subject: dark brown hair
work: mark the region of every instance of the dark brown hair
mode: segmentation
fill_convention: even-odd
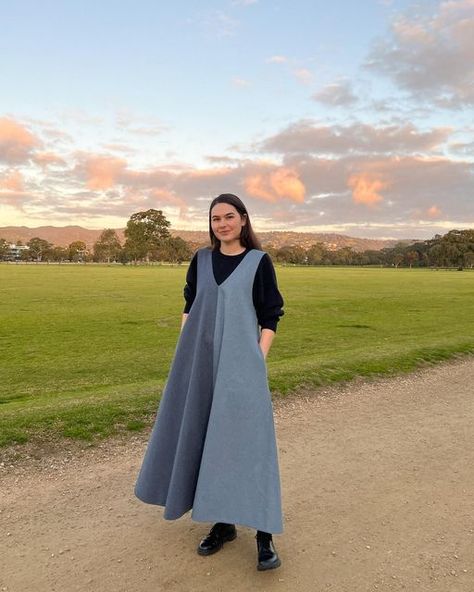
[[[219,203],[226,203],[235,207],[241,217],[246,217],[246,224],[241,228],[240,240],[243,246],[249,249],[255,249],[262,250],[261,244],[259,240],[252,229],[250,219],[246,208],[240,198],[233,194],[225,193],[227,194],[222,194],[213,199],[209,208],[209,231],[211,243],[211,248],[214,250],[219,250],[221,242],[215,235],[212,229],[211,220],[211,211],[214,206]]]

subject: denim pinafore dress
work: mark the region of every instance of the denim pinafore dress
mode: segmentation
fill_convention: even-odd
[[[212,251],[206,247],[197,252],[197,287],[196,296],[178,340],[170,370],[135,487],[135,495],[144,502],[164,506],[164,519],[175,520],[191,510],[191,518],[196,521],[234,523],[277,534],[283,532],[279,467],[271,397],[269,389],[266,364],[259,345],[259,328],[252,295],[254,277],[264,252],[256,249],[250,250],[227,279],[219,285],[215,281],[212,265]]]

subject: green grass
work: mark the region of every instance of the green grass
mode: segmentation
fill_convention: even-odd
[[[124,430],[137,431],[149,424],[155,412],[173,355],[180,328],[186,267],[152,266],[148,267],[81,265],[4,265],[0,266],[0,446],[37,439],[63,437],[88,440],[105,437]],[[308,388],[356,377],[399,373],[465,353],[474,353],[474,273],[417,269],[398,269],[277,267],[280,288],[285,300],[285,312],[267,361],[270,385],[275,396],[283,396],[303,386]]]

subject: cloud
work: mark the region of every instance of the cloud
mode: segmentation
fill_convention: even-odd
[[[54,153],[50,152],[36,152],[33,158],[34,162],[44,168],[48,166],[53,164],[65,166],[66,165],[65,160],[58,155]]]
[[[290,62],[289,61],[289,59],[285,56],[278,55],[274,55],[269,58],[267,58],[266,62],[269,63],[281,64]]]
[[[452,152],[471,157],[474,156],[474,141],[469,142],[454,142],[449,144],[449,150]]]
[[[24,182],[22,174],[17,170],[11,170],[6,173],[0,180],[0,189],[15,192],[24,192]]]
[[[241,78],[235,77],[232,80],[232,84],[234,87],[241,88],[245,88],[249,87],[251,83],[247,80]]]
[[[25,212],[24,205],[32,200],[33,196],[27,193],[23,192],[17,192],[5,190],[0,190],[0,205],[6,205],[21,211]]]
[[[354,174],[349,177],[347,183],[352,190],[352,196],[354,203],[374,207],[384,199],[380,193],[382,189],[386,188],[388,184],[379,178],[370,173],[361,173],[359,174]]]
[[[432,104],[452,109],[474,105],[474,2],[470,0],[449,0],[440,3],[435,14],[401,15],[393,21],[389,36],[375,42],[364,65],[366,69],[389,77],[400,88],[409,92],[415,100],[423,99]]]
[[[230,164],[235,164],[239,159],[225,155],[209,155],[205,157],[207,161],[208,161],[215,164],[223,164],[221,163]]]
[[[13,207],[17,210],[24,211],[24,207],[25,203],[33,203],[36,197],[31,193],[25,190],[25,181],[21,172],[15,169],[11,169],[4,172],[2,176],[0,176],[0,205],[5,205]]]
[[[468,157],[463,160],[459,152],[468,148],[470,129],[457,135],[447,128],[421,128],[404,122],[376,125],[358,122],[344,125],[331,125],[308,119],[297,121],[257,144],[245,147],[239,158],[237,152],[210,155],[208,166],[196,167],[181,162],[138,168],[121,153],[61,152],[26,144],[28,159],[22,163],[21,172],[9,164],[0,173],[0,201],[22,210],[25,218],[66,221],[73,216],[76,220],[127,219],[133,212],[152,207],[162,209],[176,227],[188,226],[205,227],[209,201],[218,194],[228,192],[241,196],[261,228],[278,226],[276,214],[288,230],[334,228],[346,231],[359,229],[359,235],[389,234],[391,226],[398,232],[419,227],[425,233],[454,221],[474,221],[474,169]],[[446,156],[457,149],[456,159]],[[27,128],[33,140],[37,136]]]
[[[112,161],[109,155],[77,154],[78,163],[72,169],[47,171],[47,183],[39,182],[29,194],[4,189],[1,199],[19,207],[23,203],[26,214],[67,221],[72,216],[99,220],[105,216],[127,218],[135,211],[152,207],[162,209],[178,229],[182,223],[205,227],[208,205],[213,197],[226,191],[240,195],[261,228],[274,228],[278,223],[274,215],[277,211],[287,230],[332,228],[369,236],[397,234],[407,236],[430,236],[449,221],[474,221],[474,212],[471,197],[474,192],[474,177],[471,162],[450,161],[447,157],[372,155],[347,154],[327,158],[317,155],[294,153],[282,155],[282,163],[247,159],[235,160],[231,163],[200,169],[183,165],[137,170],[124,161]],[[14,186],[13,177],[9,186]]]
[[[45,137],[45,142],[49,142],[50,139],[54,141],[54,143],[59,144],[73,144],[74,140],[73,136],[61,130],[49,127],[50,128],[43,128],[41,131],[41,137]]]
[[[441,210],[435,205],[434,205],[427,209],[427,216],[430,218],[440,218],[442,214]]]
[[[326,159],[315,156],[291,155],[284,160],[297,171],[307,190],[307,200],[297,208],[302,217],[298,222],[305,220],[305,225],[318,224],[319,211],[324,211],[325,223],[358,223],[371,222],[396,224],[408,220],[432,220],[437,210],[431,210],[431,219],[428,213],[435,203],[440,213],[438,221],[453,220],[474,221],[474,208],[471,197],[474,192],[474,172],[471,162],[453,161],[446,157],[408,156],[368,156],[346,155],[340,158]]]
[[[246,192],[250,195],[272,203],[285,199],[298,203],[304,202],[305,193],[305,187],[299,178],[297,171],[288,167],[279,167],[274,170],[266,171],[246,176],[244,180],[244,185]]]
[[[417,129],[413,124],[380,126],[361,123],[355,123],[347,126],[337,125],[322,125],[310,120],[300,120],[290,125],[282,131],[264,140],[259,146],[261,150],[270,152],[283,153],[337,154],[341,155],[349,152],[362,154],[379,153],[412,153],[416,151],[431,151],[442,146],[451,132],[451,128],[437,128],[424,132]]]
[[[180,219],[185,220],[189,220],[190,218],[188,215],[189,210],[189,206],[183,198],[178,196],[171,191],[160,189],[156,189],[151,192],[151,197],[156,200],[158,205],[163,206],[168,206],[177,207],[179,210],[179,215]]]
[[[128,199],[136,200],[145,194],[160,198],[165,203],[179,208],[181,216],[185,216],[192,201],[203,196],[211,197],[226,191],[239,193],[239,186],[243,186],[249,195],[258,201],[275,202],[285,199],[295,202],[304,202],[305,188],[296,171],[289,167],[281,167],[264,162],[240,161],[234,160],[232,165],[197,169],[192,167],[181,166],[177,167],[172,166],[142,171],[129,169],[125,160],[103,155],[87,155],[80,153],[80,160],[73,173],[78,180],[84,183],[90,190],[101,191],[120,186],[126,193]],[[228,162],[225,157],[214,157],[217,161]],[[187,196],[186,202],[181,196]]]
[[[293,69],[293,73],[298,80],[303,84],[308,85],[312,83],[313,79],[313,75],[311,71],[306,68],[298,68],[294,70]]]
[[[340,81],[327,85],[323,88],[312,95],[312,99],[323,104],[331,106],[347,106],[355,104],[359,99],[353,92],[349,81]]]
[[[31,133],[24,125],[12,119],[6,118],[0,118],[0,161],[10,164],[14,164],[26,162],[30,157],[34,149],[42,144],[38,138]]]
[[[76,172],[80,178],[84,180],[88,188],[92,190],[104,190],[114,186],[118,182],[120,177],[127,165],[126,161],[116,157],[96,155],[86,155],[83,159],[76,167]]]

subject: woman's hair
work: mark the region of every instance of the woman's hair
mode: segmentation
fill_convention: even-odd
[[[209,212],[209,231],[211,243],[211,247],[214,251],[220,249],[221,242],[215,235],[212,229],[211,220],[211,213],[214,206],[219,203],[226,203],[235,207],[241,217],[246,217],[246,224],[241,228],[240,240],[243,246],[249,249],[255,248],[253,249],[263,250],[259,240],[252,229],[250,219],[246,208],[240,198],[233,194],[222,194],[213,199],[210,205]]]

